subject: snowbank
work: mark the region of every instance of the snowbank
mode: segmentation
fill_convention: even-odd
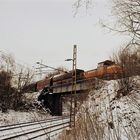
[[[134,88],[128,95],[117,98],[118,87],[116,79],[111,81],[108,81],[104,82],[104,86],[103,87],[96,90],[93,90],[90,92],[88,100],[82,105],[81,110],[78,114],[77,119],[80,114],[80,116],[85,115],[86,111],[88,111],[91,117],[95,115],[98,117],[97,122],[101,124],[104,130],[103,135],[104,139],[111,139],[115,140],[118,138],[122,140],[126,140],[131,139],[136,140],[140,139],[140,87],[138,88]],[[140,79],[136,78],[137,83],[140,83]]]
[[[0,112],[0,126],[5,125],[13,124],[18,123],[27,122],[41,120],[46,119],[50,116],[46,113],[44,113],[42,114],[38,112],[34,111],[27,112],[23,112],[11,110],[10,110],[6,113],[4,113]]]
[[[20,111],[8,110],[8,112],[6,113],[2,113],[0,110],[0,126],[3,125],[5,125],[19,123],[33,121],[46,119],[51,116],[47,113],[45,109],[39,105],[38,100],[37,102],[37,98],[39,94],[40,93],[34,92],[36,93],[28,93],[24,94],[23,101],[25,100],[27,104],[27,106],[25,103],[25,108],[28,108],[26,109],[22,109],[24,110],[28,110],[26,111]]]

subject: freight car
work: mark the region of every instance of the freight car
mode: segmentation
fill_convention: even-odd
[[[45,87],[50,87],[50,91],[51,89],[51,87],[59,85],[67,84],[72,82],[72,76],[73,72],[71,71],[67,72],[69,73],[65,73],[57,75],[54,76],[49,78],[45,78],[44,80],[41,80],[37,82],[36,89],[38,91],[44,88]],[[84,74],[84,70],[78,69],[76,70],[77,80],[80,80],[84,78],[83,72]]]
[[[123,72],[121,67],[113,62],[109,60],[104,61],[99,63],[98,64],[97,68],[92,70],[86,71],[84,73],[84,70],[77,69],[76,72],[77,77],[76,77],[77,79],[77,84],[78,82],[78,81],[82,81],[94,78],[109,80],[119,78],[120,76]],[[54,76],[49,78],[44,78],[46,79],[37,82],[37,88],[35,89],[40,90],[47,86],[48,87],[50,87],[50,91],[53,92],[51,88],[57,86],[63,87],[62,86],[64,85],[73,83],[72,82],[72,73],[73,73],[71,70],[70,72],[57,75]]]

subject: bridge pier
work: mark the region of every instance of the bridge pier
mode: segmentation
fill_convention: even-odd
[[[47,99],[46,97],[45,103],[44,103],[46,108],[50,108],[48,109],[50,110],[52,115],[59,116],[63,115],[62,114],[62,99],[61,94],[47,94]]]
[[[54,94],[53,103],[53,111],[54,115],[61,116],[62,114],[62,99],[61,94]]]

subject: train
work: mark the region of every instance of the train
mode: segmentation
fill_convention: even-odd
[[[76,69],[76,77],[77,81],[80,80],[95,78],[107,80],[110,80],[120,78],[120,77],[123,73],[123,70],[121,66],[110,60],[105,60],[105,61],[98,63],[97,68],[95,69],[90,70],[86,71],[80,69]],[[31,90],[35,91],[39,91],[43,89],[45,87],[50,87],[50,89],[54,86],[61,85],[69,83],[73,82],[72,81],[72,75],[73,71],[69,71],[69,72],[56,75],[48,78],[47,76],[45,79],[38,81],[35,83],[29,85],[25,88],[23,89],[27,89],[31,91]]]
[[[23,88],[24,90],[24,92],[34,92],[39,91],[40,93],[38,97],[38,101],[40,101],[41,105],[46,108],[47,111],[52,115],[62,115],[62,104],[61,97],[62,93],[64,95],[72,93],[72,89],[73,77],[75,71],[68,71],[70,72],[65,72],[51,77],[47,77],[41,80],[31,84]],[[115,62],[109,60],[105,60],[105,61],[98,63],[97,68],[95,69],[90,70],[86,71],[80,69],[76,69],[76,93],[84,92],[90,89],[90,84],[94,85],[94,82],[96,82],[96,79],[100,79],[109,80],[120,78],[123,74],[124,73],[122,67],[117,64],[115,64]]]

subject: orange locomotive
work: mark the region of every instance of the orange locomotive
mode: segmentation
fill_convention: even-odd
[[[107,79],[105,80],[110,79],[115,79],[120,77],[120,76],[123,72],[122,68],[120,66],[109,60],[108,60],[98,63],[97,69],[95,69],[84,72],[84,77],[87,78],[91,78],[96,77],[102,79]]]

